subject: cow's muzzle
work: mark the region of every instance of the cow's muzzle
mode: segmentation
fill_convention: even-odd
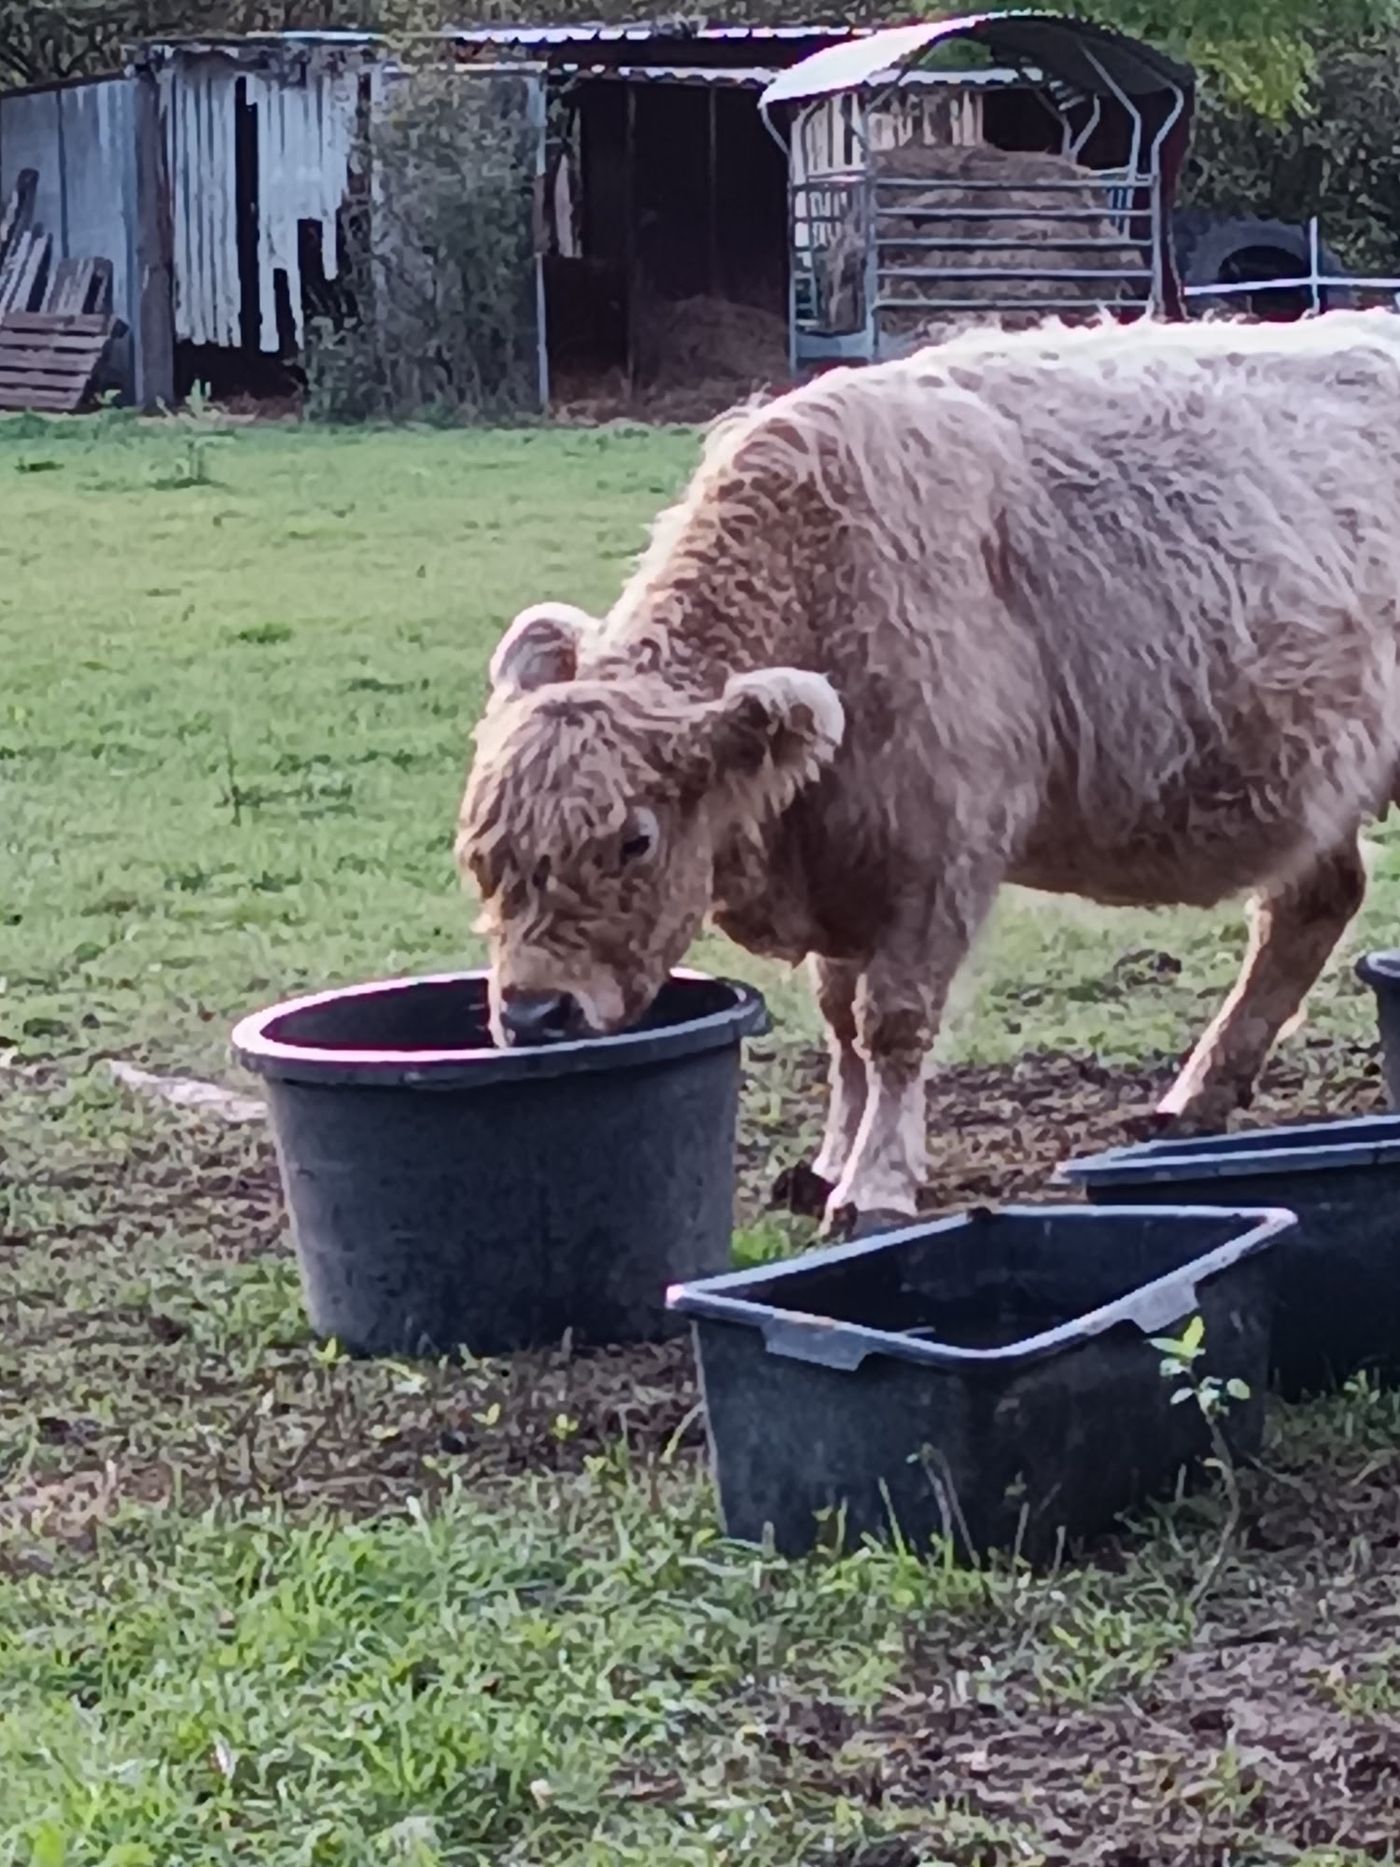
[[[537,1046],[586,1036],[587,1028],[579,1002],[568,992],[508,991],[502,998],[500,1021],[506,1043],[512,1047]]]

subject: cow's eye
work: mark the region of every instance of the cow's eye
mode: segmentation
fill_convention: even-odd
[[[618,847],[619,866],[626,867],[644,859],[655,850],[658,837],[658,824],[653,811],[643,807],[636,807],[630,814]]]

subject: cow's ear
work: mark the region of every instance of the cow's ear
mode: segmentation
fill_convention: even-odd
[[[596,625],[586,611],[561,603],[540,603],[519,613],[498,645],[490,663],[489,682],[494,693],[524,693],[549,684],[570,681],[577,675],[580,643],[585,633]]]
[[[845,713],[837,692],[825,676],[806,670],[776,668],[732,677],[722,698],[705,709],[702,738],[705,789],[717,788],[775,811],[783,810],[801,788],[816,778],[835,757],[845,732]]]

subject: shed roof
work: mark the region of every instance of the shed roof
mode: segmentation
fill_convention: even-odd
[[[962,42],[976,44],[996,58],[1030,65],[1091,95],[1147,96],[1164,91],[1193,92],[1195,75],[1192,69],[1141,41],[1097,23],[1043,9],[1029,8],[943,19],[880,30],[862,38],[839,41],[784,70],[765,94],[764,105],[799,101],[907,78],[919,58],[936,47]]]
[[[873,28],[840,23],[740,25],[660,18],[621,23],[579,22],[564,25],[508,24],[454,27],[412,36],[420,42],[451,46],[467,52],[501,49],[567,55],[585,47],[595,54],[614,48],[620,53],[642,47],[686,48],[704,53],[711,62],[728,62],[726,54],[751,57],[755,46],[781,51],[780,66],[820,48],[866,36]],[[153,59],[216,54],[233,58],[265,56],[278,51],[297,53],[339,50],[373,55],[388,42],[385,35],[367,31],[318,29],[274,32],[175,34],[142,41],[137,53]]]

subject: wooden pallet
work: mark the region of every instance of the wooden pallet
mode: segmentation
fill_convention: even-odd
[[[113,270],[110,261],[103,259],[80,259],[66,258],[59,261],[53,270],[42,304],[31,308],[50,313],[111,313],[113,306]]]
[[[0,202],[0,411],[29,410],[68,413],[82,408],[119,325],[113,316],[113,268],[108,259],[60,258],[55,261],[52,237],[33,219],[38,189],[37,171],[22,170],[7,202]]]
[[[113,268],[106,258],[55,258],[52,238],[33,218],[38,186],[38,172],[28,168],[20,174],[7,202],[0,203],[0,315],[10,312],[111,312],[113,307]]]
[[[47,289],[52,253],[51,237],[39,230],[28,230],[19,234],[0,273],[0,317],[9,313],[42,309]]]
[[[58,413],[76,413],[83,405],[119,324],[109,313],[79,312],[59,313],[13,312],[0,316],[0,411],[29,410]]]
[[[7,203],[0,203],[0,268],[4,267],[12,246],[22,232],[27,232],[31,224],[37,195],[38,173],[32,169],[21,170]]]
[[[46,287],[51,250],[50,238],[32,222],[38,183],[37,171],[26,169],[20,175],[8,201],[0,207],[0,314],[13,310],[25,311],[43,309],[37,295]]]

